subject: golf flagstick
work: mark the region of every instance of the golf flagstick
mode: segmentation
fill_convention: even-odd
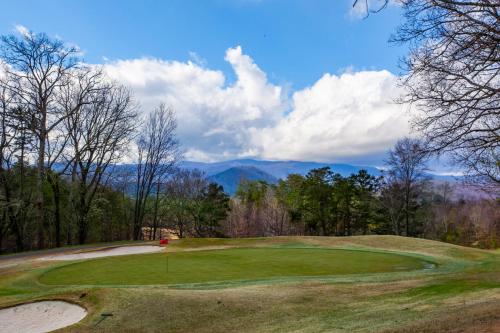
[[[166,266],[166,274],[168,274],[169,264],[168,253],[167,251],[168,239],[160,239],[160,246],[164,245],[165,247]]]

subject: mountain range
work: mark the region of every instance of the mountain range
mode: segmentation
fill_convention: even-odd
[[[259,169],[278,179],[284,179],[290,174],[294,173],[303,175],[307,174],[310,170],[323,167],[329,167],[335,172],[339,173],[344,176],[348,176],[352,173],[356,173],[363,168],[373,175],[380,175],[381,171],[378,168],[370,166],[360,166],[347,164],[327,163],[312,162],[292,161],[275,161],[246,159],[233,160],[209,163],[188,161],[180,162],[180,167],[188,169],[198,169],[204,172],[209,176],[222,172],[231,168],[252,167]]]
[[[226,170],[221,172],[214,175],[208,176],[209,180],[217,183],[222,186],[227,193],[233,195],[235,194],[241,181],[243,180],[256,181],[254,180],[264,181],[271,184],[276,184],[279,179],[260,169],[252,166],[240,166],[236,167],[232,167]]]
[[[222,185],[225,191],[231,195],[235,194],[241,180],[262,180],[271,183],[277,183],[280,179],[284,179],[290,174],[299,174],[304,175],[313,169],[325,167],[329,167],[334,172],[346,177],[363,169],[367,171],[370,175],[379,176],[382,174],[382,170],[373,166],[365,166],[346,164],[297,161],[275,161],[248,159],[237,159],[210,163],[204,162],[184,161],[179,164],[179,167],[187,169],[197,169],[204,172],[210,180]],[[455,182],[456,178],[452,176],[439,175],[428,173],[434,180],[443,181]]]
[[[197,169],[205,173],[209,180],[217,183],[223,187],[226,193],[233,195],[236,193],[239,183],[243,180],[261,180],[275,185],[280,179],[284,179],[290,174],[295,174],[306,175],[310,170],[324,167],[328,167],[334,172],[346,177],[363,169],[373,176],[378,176],[382,175],[382,170],[376,167],[336,163],[304,162],[302,161],[276,161],[245,159],[239,159],[209,163],[205,162],[183,161],[178,164],[179,168],[191,170]],[[112,168],[114,175],[122,175],[126,174],[133,175],[136,171],[136,164],[117,164]],[[457,179],[452,176],[445,176],[428,173],[436,181],[446,181],[454,183]],[[130,182],[127,186],[127,192],[131,194],[135,193],[134,187],[134,183]],[[121,177],[116,176],[114,182]],[[59,165],[55,165],[55,169],[59,168]]]
[[[262,180],[271,183],[277,183],[279,179],[284,179],[290,174],[299,174],[303,175],[307,174],[310,170],[323,167],[330,167],[332,171],[345,176],[355,173],[362,169],[366,170],[371,174],[377,176],[381,175],[381,170],[375,167],[344,164],[292,161],[272,161],[248,159],[239,159],[226,161],[210,163],[187,161],[181,162],[179,166],[186,169],[197,169],[204,172],[210,180],[222,185],[225,191],[230,195],[234,195],[238,187],[241,180]]]

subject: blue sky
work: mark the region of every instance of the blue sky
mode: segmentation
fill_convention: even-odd
[[[36,32],[44,32],[80,47],[86,62],[103,66],[111,78],[131,88],[145,115],[162,101],[177,111],[178,133],[187,160],[212,161],[236,158],[255,158],[279,160],[303,160],[381,165],[388,149],[401,137],[411,134],[409,106],[395,104],[394,100],[401,95],[398,61],[405,53],[405,48],[388,44],[388,39],[402,20],[398,6],[390,6],[383,11],[363,19],[358,12],[351,9],[352,0],[255,0],[86,1],[18,1],[3,2],[0,14],[0,34],[16,33],[21,26]]]
[[[280,0],[180,0],[158,1],[56,1],[35,1],[17,0],[3,3],[0,13],[0,34],[10,33],[15,25],[20,24],[38,32],[42,31],[79,45],[85,52],[85,61],[101,64],[103,57],[110,59],[127,59],[147,56],[166,59],[187,60],[193,51],[206,60],[209,67],[223,70],[231,78],[232,70],[223,60],[225,49],[240,44],[275,82],[287,82],[297,89],[311,84],[326,72],[335,73],[351,66],[357,69],[385,69],[398,73],[397,63],[404,50],[399,47],[388,45],[387,40],[400,21],[398,8],[394,7],[363,20],[354,17],[351,13],[351,0]]]

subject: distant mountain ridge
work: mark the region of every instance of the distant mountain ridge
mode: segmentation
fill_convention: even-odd
[[[381,171],[375,167],[333,163],[306,162],[294,161],[272,161],[248,159],[239,159],[226,161],[210,163],[189,161],[184,161],[180,163],[179,167],[187,169],[197,169],[202,171],[207,175],[210,180],[222,185],[225,191],[231,195],[235,194],[241,180],[261,180],[272,184],[277,183],[280,179],[284,179],[290,174],[299,174],[303,175],[307,174],[310,170],[325,167],[330,167],[333,172],[346,176],[356,173],[363,169],[375,176],[381,175]]]
[[[307,162],[295,161],[272,161],[248,159],[233,160],[209,163],[202,162],[184,161],[179,164],[180,168],[193,169],[198,169],[204,172],[209,176],[211,176],[234,167],[253,167],[259,169],[272,176],[278,179],[284,179],[290,174],[297,174],[306,175],[310,170],[324,167],[330,167],[332,171],[340,174],[344,176],[348,176],[363,169],[375,176],[381,175],[381,170],[372,166],[362,166],[346,164],[334,163]]]
[[[226,193],[233,195],[235,194],[238,188],[241,181],[246,180],[254,181],[258,180],[260,181],[264,181],[271,184],[276,184],[279,179],[265,172],[260,169],[253,166],[236,166],[238,167],[233,167],[221,172],[214,175],[208,176],[209,180],[217,183],[223,187]]]
[[[372,166],[364,166],[336,163],[307,162],[295,161],[274,161],[246,159],[233,160],[209,163],[203,162],[187,161],[183,161],[178,164],[178,167],[190,170],[197,169],[205,173],[209,180],[217,183],[223,186],[225,191],[231,195],[235,194],[241,180],[261,180],[270,183],[277,183],[280,179],[284,179],[290,174],[297,174],[306,175],[310,170],[325,167],[329,167],[334,172],[346,176],[357,173],[364,168],[370,175],[378,176],[382,175],[382,170]],[[127,182],[127,188],[126,192],[131,195],[135,194],[133,179],[135,175],[137,166],[134,164],[116,164],[111,167],[109,171],[115,174],[118,178],[112,181],[115,182],[126,174],[130,177]],[[446,181],[455,182],[456,178],[448,176],[429,174],[433,178],[438,181]]]
[[[345,177],[357,173],[361,170],[365,170],[370,174],[374,176],[382,176],[382,170],[376,167],[370,166],[365,166],[337,163],[306,162],[300,161],[273,161],[249,159],[238,159],[225,161],[209,163],[205,162],[183,161],[178,166],[187,169],[197,169],[202,171],[213,181],[223,186],[225,191],[231,195],[235,194],[240,181],[243,179],[252,180],[262,180],[271,183],[277,183],[279,179],[284,179],[290,174],[295,174],[306,175],[310,170],[325,167],[329,167],[333,172],[338,173]],[[457,177],[442,175],[431,174],[429,174],[434,180],[455,182]]]

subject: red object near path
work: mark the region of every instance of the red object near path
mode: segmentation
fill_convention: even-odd
[[[167,245],[168,243],[168,239],[162,239],[159,241],[160,245]]]

